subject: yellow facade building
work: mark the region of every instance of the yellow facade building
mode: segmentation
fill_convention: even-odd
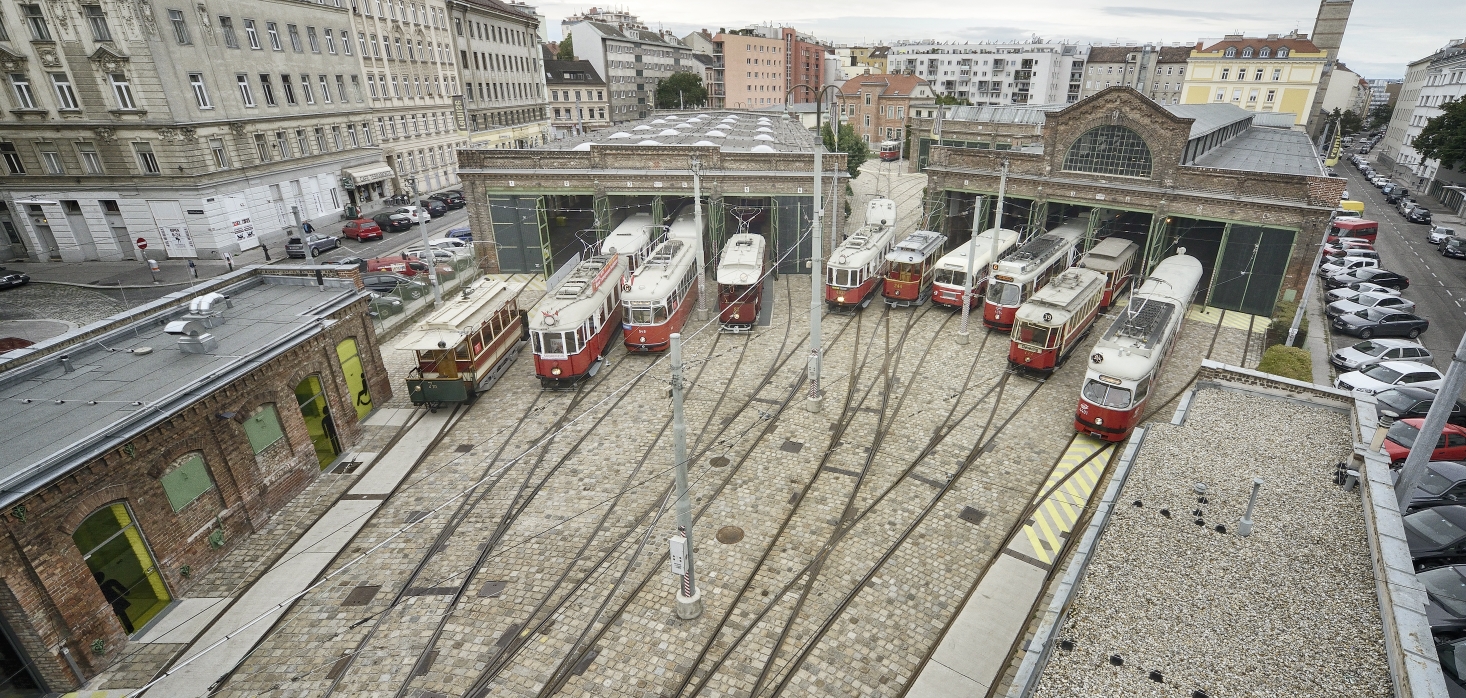
[[[1182,104],[1229,103],[1250,111],[1293,114],[1295,125],[1305,123],[1322,75],[1328,53],[1311,42],[1306,35],[1295,33],[1258,38],[1230,35],[1209,44],[1199,41],[1189,56],[1182,98]]]

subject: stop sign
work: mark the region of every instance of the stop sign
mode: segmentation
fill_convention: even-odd
[[[136,240],[136,244],[139,250],[145,250],[147,247],[147,243],[145,239],[140,237]]]

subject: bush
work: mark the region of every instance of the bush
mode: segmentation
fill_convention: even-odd
[[[1299,348],[1277,345],[1268,347],[1257,367],[1258,371],[1293,379],[1309,383],[1313,382],[1311,367],[1311,354],[1306,350]]]
[[[1277,305],[1272,321],[1268,325],[1265,344],[1269,347],[1286,343],[1288,334],[1297,306],[1297,301],[1280,301]],[[1300,326],[1293,347],[1301,347],[1307,336],[1309,321],[1305,313]]]

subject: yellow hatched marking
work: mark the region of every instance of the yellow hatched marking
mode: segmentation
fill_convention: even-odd
[[[1093,454],[1110,449],[1114,444],[1080,434],[1054,467],[1039,494],[1054,490],[1035,510],[1031,523],[1024,525],[1024,534],[1028,539],[1037,558],[1043,563],[1052,563],[1063,546],[1066,534],[1072,532],[1086,504],[1092,496],[1108,462],[1108,454],[1097,455],[1065,481],[1066,476]],[[1062,480],[1063,484],[1055,487]]]
[[[1230,310],[1226,311],[1225,317],[1221,319],[1222,309],[1208,306],[1192,305],[1187,314],[1187,318],[1208,324],[1216,325],[1220,317],[1224,327],[1246,330],[1253,326],[1254,320],[1258,317],[1252,315]]]

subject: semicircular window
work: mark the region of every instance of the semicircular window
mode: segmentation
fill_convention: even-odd
[[[1063,170],[1133,177],[1150,178],[1152,169],[1152,157],[1146,142],[1131,129],[1121,126],[1107,125],[1094,128],[1081,135],[1068,150],[1063,165]]]

